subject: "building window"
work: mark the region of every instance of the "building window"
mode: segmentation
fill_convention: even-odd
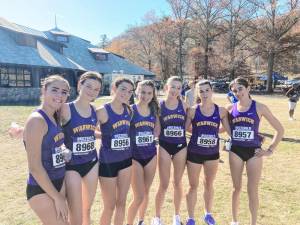
[[[30,87],[32,86],[31,79],[31,72],[29,69],[25,68],[4,67],[0,67],[0,86],[3,87]]]
[[[99,61],[107,61],[108,59],[108,54],[100,53],[95,53],[95,59]]]
[[[68,41],[68,37],[66,36],[61,35],[57,35],[56,38],[57,41],[59,42],[63,42],[67,43]]]
[[[36,48],[37,46],[37,41],[35,37],[29,35],[21,34],[17,34],[16,39],[16,41],[19,45],[32,47]]]

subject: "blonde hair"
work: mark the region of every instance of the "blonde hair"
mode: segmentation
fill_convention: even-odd
[[[171,83],[173,81],[177,81],[181,83],[183,82],[181,78],[178,76],[172,76],[170,77],[169,77],[166,83],[167,84]]]

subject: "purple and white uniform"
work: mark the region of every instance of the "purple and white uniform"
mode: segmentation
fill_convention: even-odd
[[[102,137],[99,159],[100,163],[110,163],[119,162],[128,159],[132,158],[132,155],[130,139],[130,125],[131,117],[125,105],[124,110],[121,116],[113,111],[110,104],[105,104],[104,106],[107,112],[108,116],[108,121],[101,125],[101,129]]]
[[[260,141],[261,139],[258,134],[260,119],[257,113],[256,108],[256,103],[253,99],[250,107],[248,111],[244,112],[239,112],[237,108],[237,103],[234,103],[233,106],[232,110],[230,114],[230,121],[232,141],[232,145],[236,146],[247,147],[252,147],[256,148],[261,146],[261,142]]]
[[[65,135],[65,143],[66,147],[72,151],[72,158],[68,165],[77,165],[97,160],[97,155],[95,143],[95,132],[97,121],[97,116],[95,110],[91,105],[91,116],[86,118],[81,116],[77,111],[73,102],[69,104],[71,114],[71,118],[63,127],[63,131]]]
[[[207,116],[203,115],[200,109],[200,105],[197,105],[194,118],[192,120],[192,135],[187,149],[190,152],[201,155],[213,155],[218,154],[219,150],[219,135],[218,137],[220,123],[221,119],[220,120],[219,107],[215,104],[215,110],[211,116]]]
[[[153,113],[151,113],[147,116],[143,116],[139,113],[136,105],[132,105],[133,111],[133,116],[131,122],[131,127],[130,132],[132,147],[133,158],[136,159],[147,159],[152,157],[157,154],[156,153],[156,148],[154,140],[154,129],[155,125],[156,117]]]
[[[186,113],[184,109],[183,104],[181,100],[178,101],[178,107],[173,110],[168,109],[165,104],[165,101],[161,101],[160,104],[161,110],[160,121],[161,127],[161,131],[159,139],[169,143],[179,144],[180,143],[186,143],[185,129]]]
[[[41,156],[42,164],[48,175],[51,181],[64,178],[65,174],[65,163],[63,155],[61,146],[63,145],[64,141],[64,135],[60,126],[53,123],[44,111],[38,108],[37,112],[42,115],[47,124],[48,128],[47,132],[44,136],[42,141],[41,152]],[[39,185],[33,176],[30,173],[27,183],[30,185]],[[26,142],[25,147],[26,149]]]

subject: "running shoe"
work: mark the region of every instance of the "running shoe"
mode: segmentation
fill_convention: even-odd
[[[195,220],[190,218],[189,218],[186,223],[186,225],[195,225]]]
[[[206,214],[204,217],[204,222],[208,225],[215,225],[216,223],[214,219],[211,214]]]
[[[182,225],[182,224],[180,220],[180,216],[178,215],[174,215],[173,217],[173,221],[172,225]]]
[[[237,222],[231,222],[231,225],[239,225],[239,223]]]
[[[154,217],[151,222],[151,225],[163,225],[163,224],[159,217]]]

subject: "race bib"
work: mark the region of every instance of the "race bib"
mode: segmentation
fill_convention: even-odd
[[[171,126],[167,127],[168,128],[164,129],[164,136],[167,137],[183,137],[184,135],[184,130],[180,127],[169,127]]]
[[[62,149],[61,147],[56,147],[55,149],[55,153],[52,154],[53,165],[55,168],[59,168],[65,166],[65,162]]]
[[[232,137],[233,135],[233,139],[238,140],[253,140],[254,138],[254,131],[250,130],[233,130]]]
[[[78,137],[74,140],[73,145],[73,154],[76,155],[82,155],[87,154],[92,151],[95,150],[95,140],[94,136],[89,136],[91,137]]]
[[[197,138],[197,145],[203,147],[213,147],[217,145],[218,140],[219,139],[213,136],[201,136]]]
[[[145,145],[153,143],[154,137],[153,135],[145,134],[146,135],[142,135],[136,136],[136,145]]]
[[[111,149],[114,150],[126,150],[124,149],[130,147],[130,139],[129,137],[123,138],[125,137],[116,137],[118,138],[113,138],[111,141]]]

